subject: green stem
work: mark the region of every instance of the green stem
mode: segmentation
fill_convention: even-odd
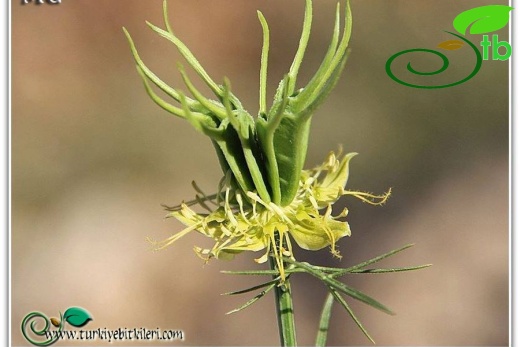
[[[278,285],[274,288],[275,294],[276,309],[279,329],[281,346],[297,346],[294,319],[294,313],[292,301],[292,296],[289,279],[287,277],[283,285]],[[274,258],[270,256],[270,268],[274,271],[276,268],[276,262]]]

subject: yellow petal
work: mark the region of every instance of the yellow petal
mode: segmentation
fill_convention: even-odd
[[[349,174],[349,161],[358,153],[349,153],[343,157],[343,158],[336,169],[328,171],[325,177],[315,186],[315,198],[317,201],[321,209],[328,204],[336,201],[340,197],[344,187],[346,186]]]
[[[324,220],[320,218],[308,220],[303,221],[290,230],[290,234],[301,248],[308,250],[318,250],[333,244],[342,237],[346,236],[350,236],[350,229],[348,223],[336,221],[331,219]],[[326,232],[327,229],[330,232]]]

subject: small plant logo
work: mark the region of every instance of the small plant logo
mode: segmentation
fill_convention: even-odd
[[[21,324],[21,331],[26,340],[37,346],[48,346],[54,343],[58,340],[60,335],[55,332],[60,332],[64,330],[66,322],[75,327],[84,327],[92,318],[91,314],[83,308],[77,307],[70,307],[63,313],[59,313],[60,319],[53,317],[49,318],[43,313],[35,311],[30,313],[25,316]],[[43,319],[44,326],[40,328],[37,320],[42,321]],[[34,340],[32,335],[38,336],[41,340]],[[55,327],[56,329],[51,332],[51,325]]]
[[[413,52],[419,52],[430,53],[440,57],[443,63],[441,67],[434,71],[425,72],[414,69],[409,61],[407,65],[407,70],[415,75],[428,76],[439,74],[446,70],[449,65],[449,59],[442,53],[433,49],[418,48],[401,51],[391,56],[386,63],[386,72],[394,81],[409,87],[428,89],[435,89],[451,87],[466,82],[477,74],[481,67],[483,60],[489,60],[491,47],[491,59],[504,61],[508,59],[512,53],[511,45],[506,41],[499,41],[497,34],[492,35],[491,40],[487,34],[498,30],[506,26],[509,21],[509,13],[513,8],[509,6],[501,5],[489,5],[474,8],[463,12],[454,18],[453,25],[455,29],[459,34],[448,31],[445,32],[457,38],[442,42],[436,47],[446,50],[456,50],[461,48],[465,44],[469,45],[475,54],[476,58],[475,67],[468,76],[458,81],[452,83],[441,85],[418,85],[406,82],[398,78],[392,71],[392,64],[394,60],[402,55]],[[477,46],[476,46],[465,37],[467,30],[472,35],[480,35],[484,34],[480,45],[482,48],[482,54]],[[503,48],[502,53],[499,48]]]

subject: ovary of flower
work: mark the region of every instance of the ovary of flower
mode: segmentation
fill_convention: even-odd
[[[336,247],[337,240],[351,234],[348,223],[337,219],[346,217],[349,212],[346,208],[336,216],[332,216],[332,206],[341,196],[350,195],[374,205],[384,204],[390,195],[390,189],[386,194],[378,195],[357,191],[344,191],[348,179],[350,159],[357,153],[346,154],[339,161],[332,151],[323,164],[312,170],[303,170],[298,191],[293,201],[288,206],[280,206],[273,203],[263,201],[256,192],[246,192],[248,200],[244,200],[239,189],[232,187],[229,180],[224,177],[224,184],[216,195],[208,196],[204,193],[195,200],[176,207],[168,216],[175,218],[187,226],[187,228],[165,240],[159,242],[151,241],[156,250],[165,248],[183,236],[194,230],[214,240],[216,244],[210,249],[195,248],[196,253],[207,261],[212,258],[231,259],[234,255],[244,251],[259,251],[264,249],[265,253],[254,261],[261,263],[267,261],[270,255],[274,256],[282,282],[285,278],[283,257],[293,258],[292,239],[302,248],[308,250],[317,250],[330,246],[332,255],[340,257]],[[197,203],[200,205],[208,200],[217,206],[214,210],[209,209],[209,213],[199,213],[188,207]]]

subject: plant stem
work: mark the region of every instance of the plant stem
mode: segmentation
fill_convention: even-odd
[[[281,346],[297,346],[294,319],[294,313],[292,300],[292,296],[289,279],[287,277],[283,285],[277,285],[274,289],[275,293],[275,297],[277,317],[280,336],[280,340]],[[274,271],[276,268],[276,262],[274,258],[270,256],[270,268]]]

